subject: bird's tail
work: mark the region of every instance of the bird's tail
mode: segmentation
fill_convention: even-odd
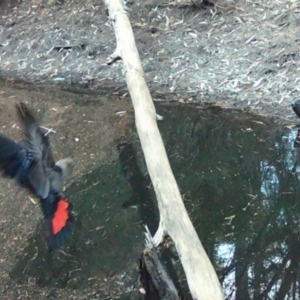
[[[64,245],[66,241],[71,234],[72,233],[71,226],[73,219],[71,211],[72,209],[71,205],[68,200],[64,199],[58,195],[53,196],[50,191],[49,197],[45,199],[41,199],[41,204],[43,212],[49,227],[48,231],[48,235],[49,247],[51,249],[58,248]]]
[[[19,144],[12,140],[1,134],[0,135],[0,167],[2,170],[4,175],[13,178],[20,174],[28,168],[30,162],[27,156],[27,152],[25,148],[24,148]]]

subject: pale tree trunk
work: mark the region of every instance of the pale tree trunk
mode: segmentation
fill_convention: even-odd
[[[147,166],[157,198],[160,215],[160,221],[158,230],[153,239],[154,244],[157,245],[161,243],[165,235],[169,235],[172,239],[175,245],[185,272],[190,291],[193,299],[202,300],[219,300],[224,299],[218,278],[212,265],[204,249],[190,220],[184,205],[175,179],[170,166],[162,139],[157,125],[156,112],[150,93],[145,80],[143,71],[130,23],[121,0],[103,0],[108,8],[110,18],[114,26],[117,43],[116,51],[110,56],[110,63],[118,58],[122,59],[128,88],[134,108],[136,126],[144,154]]]

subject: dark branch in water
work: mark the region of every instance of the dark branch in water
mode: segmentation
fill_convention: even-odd
[[[146,230],[145,235],[145,240],[146,246],[144,251],[140,258],[140,276],[141,282],[146,292],[145,299],[153,299],[176,300],[180,300],[179,296],[171,278],[170,278],[166,269],[160,258],[156,247],[153,245],[152,238],[147,226],[145,226]]]

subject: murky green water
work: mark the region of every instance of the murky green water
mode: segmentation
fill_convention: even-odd
[[[299,299],[300,232],[299,227],[300,214],[299,195],[299,149],[293,146],[297,131],[277,126],[272,122],[262,118],[231,111],[214,110],[204,110],[196,106],[173,106],[169,105],[156,108],[165,119],[159,125],[175,176],[178,182],[185,203],[198,234],[218,273],[227,299],[245,300],[250,299]],[[92,285],[104,286],[98,298],[140,299],[137,266],[139,257],[143,249],[143,224],[147,224],[153,233],[156,229],[158,220],[157,204],[147,174],[137,136],[133,133],[130,141],[114,145],[119,149],[119,160],[109,165],[104,163],[69,187],[66,194],[73,203],[77,217],[74,234],[65,253],[56,253],[53,257],[48,254],[40,230],[32,239],[29,246],[11,273],[12,277],[21,281],[35,280],[37,285],[73,289],[81,289]],[[177,277],[177,282],[188,300],[185,280],[175,250],[165,256]]]

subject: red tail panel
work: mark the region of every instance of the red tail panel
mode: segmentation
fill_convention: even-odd
[[[55,235],[59,233],[67,224],[68,221],[70,217],[69,206],[69,202],[64,199],[60,199],[58,202],[56,211],[52,220],[52,233]]]

